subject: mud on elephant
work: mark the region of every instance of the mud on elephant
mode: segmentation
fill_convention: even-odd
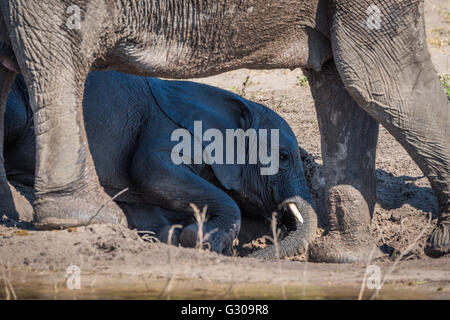
[[[280,226],[286,230],[286,235],[279,244],[281,257],[293,255],[304,250],[315,235],[317,220],[312,204],[312,198],[307,186],[296,138],[287,123],[273,111],[261,105],[242,98],[230,92],[205,85],[188,82],[163,80],[133,76],[112,71],[108,72],[93,72],[88,76],[83,103],[86,129],[95,165],[101,184],[111,196],[123,189],[130,188],[117,201],[127,214],[129,225],[153,232],[163,241],[168,242],[169,232],[173,225],[181,225],[181,229],[175,229],[170,242],[190,247],[196,246],[199,232],[190,204],[194,204],[200,208],[207,206],[207,218],[202,231],[203,235],[211,234],[206,241],[215,252],[231,254],[232,245],[240,230],[242,219],[253,221],[271,221],[273,211],[278,213]],[[5,118],[5,161],[8,180],[32,187],[35,171],[33,117],[22,77],[17,77],[9,98]],[[241,133],[249,133],[248,129],[271,131],[275,128],[278,135],[279,151],[272,155],[279,168],[270,174],[262,175],[261,169],[271,169],[271,163],[250,162],[251,150],[257,150],[262,141],[252,140],[251,136],[231,136],[231,149],[237,150],[234,156],[239,157],[238,144],[244,143],[242,151],[247,157],[243,163],[226,164],[218,159],[220,151],[226,157],[225,150],[218,147],[210,154],[215,155],[215,161],[201,161],[194,163],[195,154],[191,153],[191,142],[197,133],[194,127],[196,120],[202,123],[200,134],[204,136],[204,146],[200,145],[201,153],[206,156],[209,144],[206,140],[208,132],[216,133],[215,139],[227,136],[225,131],[242,129]],[[274,247],[268,247],[253,253],[255,257],[275,258]],[[179,153],[180,140],[188,146],[182,155],[186,162],[174,163]],[[184,141],[176,137],[177,131],[186,134]]]
[[[375,183],[374,164],[377,132],[379,122],[402,144],[427,177],[438,197],[440,208],[440,222],[429,239],[427,253],[437,257],[450,251],[450,152],[449,103],[436,76],[426,44],[422,0],[278,0],[230,1],[126,0],[121,1],[35,0],[7,0],[0,3],[0,85],[2,113],[5,107],[6,97],[16,72],[22,72],[30,95],[30,103],[33,110],[37,143],[36,180],[36,223],[42,228],[82,224],[86,221],[125,223],[125,217],[100,186],[89,149],[82,117],[83,84],[90,69],[112,69],[141,75],[180,78],[204,76],[239,68],[303,68],[310,81],[319,120],[328,197],[331,231],[324,239],[312,246],[311,257],[317,261],[345,262],[366,260],[374,241],[367,233],[375,200]],[[0,164],[2,207],[8,211],[10,194],[4,169]],[[68,10],[76,4],[78,11]]]

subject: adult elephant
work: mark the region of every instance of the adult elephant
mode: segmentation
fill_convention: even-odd
[[[295,135],[285,121],[270,109],[227,91],[205,85],[184,81],[172,81],[134,76],[112,71],[91,73],[87,79],[83,103],[86,130],[95,166],[101,184],[109,195],[113,195],[128,187],[129,191],[117,199],[126,213],[130,225],[141,230],[153,231],[160,240],[167,242],[171,228],[178,224],[181,228],[174,229],[170,243],[191,247],[196,246],[199,226],[194,217],[190,202],[201,208],[207,205],[207,214],[201,232],[212,251],[231,255],[233,240],[238,237],[242,220],[261,224],[272,220],[272,212],[278,212],[278,225],[287,232],[279,244],[279,257],[283,258],[304,251],[315,235],[317,220],[306,181]],[[33,126],[33,117],[23,79],[19,76],[15,81],[8,100],[5,118],[5,163],[8,179],[23,186],[33,187],[35,167],[35,136]],[[274,152],[266,163],[250,160],[266,142],[266,138],[272,142],[268,144]],[[275,259],[277,254],[273,245],[252,254],[256,257]],[[227,163],[225,148],[229,152],[233,149],[237,159],[243,154],[242,162]],[[200,154],[204,157],[198,161],[194,139],[203,138],[203,146],[199,143]],[[272,170],[271,174],[260,175],[263,169]]]
[[[436,76],[426,44],[422,0],[298,0],[210,1],[146,0],[140,1],[6,0],[1,3],[0,60],[3,66],[0,77],[3,111],[7,93],[16,72],[23,73],[30,95],[37,137],[36,202],[37,225],[42,228],[97,222],[125,223],[124,214],[109,199],[100,186],[89,151],[82,116],[83,85],[89,69],[113,69],[135,74],[183,78],[205,76],[237,68],[303,68],[309,78],[320,124],[331,230],[329,234],[311,248],[311,259],[319,261],[343,262],[365,260],[374,242],[367,233],[375,200],[375,183],[374,166],[378,124],[382,124],[406,149],[428,178],[438,198],[440,207],[440,222],[429,238],[427,250],[430,255],[437,256],[450,252],[449,220],[450,170],[450,156],[449,103]],[[2,170],[2,198],[8,198],[9,190]]]

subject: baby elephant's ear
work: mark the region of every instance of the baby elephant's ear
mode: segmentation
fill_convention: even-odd
[[[236,129],[242,127],[242,118],[248,114],[247,100],[228,91],[202,84],[186,81],[176,81],[162,80],[155,78],[149,78],[150,89],[157,103],[163,112],[174,122],[193,133],[194,125],[194,121],[202,121],[203,132],[210,128],[218,129],[225,134],[225,129]]]
[[[202,134],[209,129],[216,129],[221,132],[223,139],[223,163],[210,164],[213,170],[220,183],[227,189],[233,189],[237,191],[241,184],[243,164],[225,164],[226,158],[226,130],[231,129],[235,130],[239,128],[245,130],[251,123],[251,110],[254,103],[228,91],[202,84],[186,81],[172,81],[150,78],[148,79],[153,97],[163,112],[170,119],[181,127],[186,129],[194,136],[194,121],[201,121],[202,130]],[[208,141],[203,141],[203,147],[205,148],[212,142]]]

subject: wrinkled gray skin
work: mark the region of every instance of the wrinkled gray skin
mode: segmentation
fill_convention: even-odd
[[[190,82],[170,81],[134,76],[112,71],[91,73],[87,79],[83,103],[86,129],[95,166],[101,184],[109,195],[113,196],[127,187],[129,191],[117,199],[127,214],[129,225],[153,232],[163,241],[167,242],[170,228],[178,223],[182,228],[174,230],[170,243],[191,247],[197,246],[197,226],[190,204],[194,204],[201,209],[207,205],[207,220],[203,228],[204,236],[216,229],[205,242],[209,243],[212,250],[220,253],[231,254],[233,241],[238,235],[241,224],[241,215],[249,223],[267,222],[271,220],[273,212],[278,212],[280,227],[286,230],[286,235],[279,245],[280,257],[286,257],[303,251],[314,237],[317,224],[317,218],[312,206],[312,198],[307,186],[295,135],[285,121],[270,109],[220,89]],[[193,127],[194,121],[202,121],[202,132],[212,128],[219,129],[225,138],[227,129],[279,129],[280,168],[276,174],[268,176],[261,175],[259,164],[188,164],[174,164],[171,159],[172,150],[179,142],[170,140],[175,129],[184,128],[194,135]],[[32,187],[34,182],[35,162],[35,136],[33,126],[33,117],[22,77],[17,77],[9,96],[5,118],[5,166],[9,181]],[[257,257],[275,258],[276,254],[273,245],[253,254]],[[303,216],[303,223],[298,222],[288,208],[287,203],[294,203]],[[247,141],[246,154],[251,147]],[[207,147],[211,142],[204,142]]]
[[[375,200],[375,181],[374,166],[377,131],[379,122],[401,143],[428,178],[438,198],[440,207],[440,223],[429,238],[427,249],[428,255],[437,256],[450,252],[449,206],[450,184],[450,151],[449,104],[435,73],[426,44],[422,0],[263,0],[192,1],[176,0],[108,1],[90,0],[6,0],[1,2],[0,61],[3,66],[0,76],[1,101],[3,106],[15,72],[22,72],[30,93],[31,106],[34,112],[38,149],[35,187],[37,196],[35,225],[41,228],[65,227],[90,222],[108,222],[125,223],[125,217],[104,192],[100,186],[89,150],[82,118],[81,103],[85,78],[90,69],[113,69],[142,75],[181,78],[206,76],[238,68],[303,68],[308,77],[315,100],[322,138],[322,147],[327,188],[330,233],[310,247],[310,260],[337,262],[365,261],[374,243],[368,231]],[[81,9],[80,29],[70,29],[65,22],[74,23],[73,11],[67,12],[68,7],[75,4]],[[2,168],[2,205],[8,210],[9,188]],[[377,4],[381,14],[379,28],[373,28],[375,19],[367,8]]]

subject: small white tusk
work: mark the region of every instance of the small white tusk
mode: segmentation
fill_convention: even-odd
[[[299,222],[303,224],[304,222],[302,216],[295,203],[288,203],[288,206],[290,210],[295,217]]]

